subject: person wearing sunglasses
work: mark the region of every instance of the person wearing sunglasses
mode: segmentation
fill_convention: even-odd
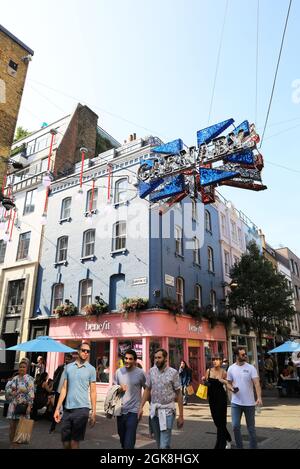
[[[89,364],[90,346],[87,342],[82,342],[78,349],[78,357],[76,361],[66,366],[65,372],[65,377],[56,409],[54,414],[54,418],[57,424],[61,421],[60,411],[64,400],[66,398],[62,420],[62,425],[61,434],[63,445],[65,449],[78,449],[80,441],[84,440],[84,438],[87,424],[89,420],[90,426],[94,426],[96,419],[96,368]],[[91,414],[89,417],[90,411],[91,406]]]
[[[228,368],[227,375],[228,384],[233,386],[233,391],[231,401],[231,408],[232,424],[236,445],[238,449],[243,449],[243,444],[241,432],[241,422],[242,414],[245,414],[247,429],[249,434],[250,448],[255,450],[257,447],[257,443],[255,425],[255,406],[262,406],[261,390],[258,373],[255,367],[247,362],[247,354],[244,348],[241,346],[236,349],[236,362]],[[256,393],[256,401],[254,395],[254,386]]]

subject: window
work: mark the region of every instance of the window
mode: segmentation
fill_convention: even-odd
[[[295,272],[294,263],[293,259],[290,259],[291,266],[291,270],[294,274]]]
[[[65,262],[67,259],[68,239],[67,235],[62,237],[57,240],[57,248],[56,259],[56,263]]]
[[[118,204],[126,202],[128,198],[127,193],[128,186],[128,182],[127,178],[125,178],[117,181],[115,185],[115,203]]]
[[[17,254],[17,260],[25,259],[28,257],[29,247],[30,242],[31,232],[27,232],[19,235],[19,242]]]
[[[95,187],[94,192],[92,189],[87,192],[86,211],[86,212],[90,212],[95,211],[97,207],[98,189],[96,188]]]
[[[221,214],[221,228],[223,236],[227,236],[226,221],[225,215],[223,214]]]
[[[177,277],[176,282],[176,298],[178,303],[181,304],[182,308],[184,307],[184,282],[183,278],[179,277]]]
[[[230,222],[231,224],[231,235],[232,241],[233,239],[236,243],[237,241],[237,234],[236,223],[231,220]]]
[[[20,280],[10,281],[8,283],[8,299],[6,307],[6,315],[20,314],[22,310],[22,306],[24,302],[24,297],[25,279],[18,279]]]
[[[212,232],[211,221],[211,215],[209,211],[207,210],[205,210],[205,227],[206,231],[211,232]]]
[[[95,231],[94,229],[86,231],[83,235],[83,244],[82,257],[87,257],[92,256],[94,255],[95,245]]]
[[[239,245],[242,249],[243,247],[242,232],[242,231],[239,227],[238,229],[238,239]]]
[[[113,248],[112,246],[113,251],[124,250],[126,247],[126,221],[119,221],[114,224],[113,229]]]
[[[224,249],[224,258],[225,270],[225,274],[228,275],[230,274],[230,254],[226,251]]]
[[[297,285],[294,285],[295,295],[295,299],[299,301],[299,293]]]
[[[183,253],[182,244],[182,228],[178,226],[175,226],[175,251],[177,255],[181,255],[181,257]]]
[[[197,204],[195,200],[193,199],[191,200],[192,206],[192,219],[196,221],[197,219]]]
[[[64,284],[55,284],[53,288],[53,309],[54,309],[62,304],[63,304],[64,288]]]
[[[193,259],[193,261],[194,263],[200,265],[200,254],[199,245],[199,241],[195,236],[194,241]]]
[[[197,302],[198,307],[201,307],[202,305],[202,289],[200,285],[198,284],[196,284],[195,287],[195,299]]]
[[[210,293],[210,303],[214,312],[216,311],[216,292],[213,290],[211,290]]]
[[[298,265],[295,261],[294,263],[295,267],[295,272],[298,277],[299,277],[299,272]]]
[[[85,306],[92,303],[92,290],[93,284],[92,280],[88,279],[87,280],[83,280],[81,283],[80,294],[80,309],[82,310],[84,307]]]
[[[3,263],[5,258],[6,248],[7,244],[4,240],[0,240],[0,263]]]
[[[62,200],[61,211],[61,220],[64,220],[70,218],[71,212],[71,197],[68,197]]]
[[[26,215],[26,214],[34,212],[35,205],[35,201],[37,190],[35,189],[32,190],[27,192],[26,195],[25,201],[24,210],[23,214]]]
[[[208,247],[208,271],[210,272],[214,272],[214,256],[213,249],[210,247]]]
[[[18,66],[18,64],[14,62],[14,61],[10,59],[8,64],[7,71],[10,76],[15,77],[16,77]]]

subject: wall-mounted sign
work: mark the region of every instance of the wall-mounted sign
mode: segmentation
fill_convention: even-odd
[[[110,330],[111,323],[108,321],[106,320],[100,323],[92,323],[86,322],[85,325],[85,330],[88,331],[101,331],[101,332]]]
[[[171,286],[173,286],[174,288],[175,284],[175,279],[174,277],[167,274],[165,274],[165,284]]]
[[[134,286],[139,285],[147,284],[147,277],[140,277],[142,278],[137,278],[133,279],[132,285]]]
[[[201,333],[202,331],[202,326],[197,326],[194,324],[189,324],[189,327],[188,328],[189,332],[197,333]]]

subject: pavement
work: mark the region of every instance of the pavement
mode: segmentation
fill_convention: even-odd
[[[300,398],[278,398],[276,390],[265,390],[263,397],[263,405],[261,413],[256,418],[257,437],[259,449],[300,449]],[[188,405],[184,407],[184,414],[185,422],[183,430],[174,429],[172,435],[172,449],[209,449],[214,448],[216,437],[216,429],[212,420],[207,402],[192,396]],[[94,428],[87,428],[85,439],[79,446],[83,449],[120,449],[115,419],[107,419],[103,411],[103,401],[98,401],[97,406],[97,418]],[[57,425],[55,432],[49,435],[50,421],[43,419],[35,422],[30,445],[19,445],[24,449],[58,449],[62,447],[60,437],[60,425]],[[148,411],[146,403],[144,416],[138,426],[136,448],[144,449],[156,449],[155,441],[149,437],[148,418]],[[8,435],[9,421],[2,416],[4,398],[3,393],[0,397],[0,449],[9,449]],[[243,416],[242,423],[242,431],[244,447],[248,448],[249,440]],[[228,429],[233,438],[231,423],[231,409],[228,405]]]

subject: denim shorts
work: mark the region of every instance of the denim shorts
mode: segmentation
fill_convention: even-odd
[[[89,408],[79,408],[77,409],[64,409],[62,421],[61,436],[62,442],[74,440],[72,441],[80,441],[84,440],[85,433],[87,424],[89,417]]]

